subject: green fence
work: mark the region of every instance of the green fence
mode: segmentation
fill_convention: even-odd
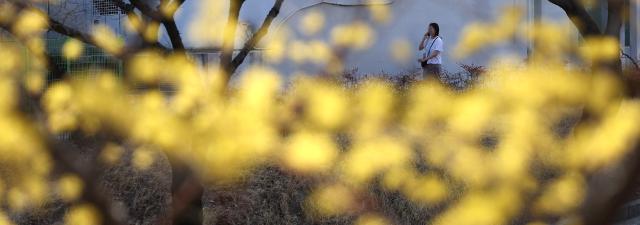
[[[67,40],[67,38],[59,38],[55,39],[46,39],[47,47],[47,52],[51,57],[51,58],[56,65],[67,73],[73,76],[90,76],[95,74],[98,72],[106,70],[114,73],[120,77],[122,74],[122,61],[111,56],[99,48],[94,46],[85,44],[84,48],[84,52],[79,58],[72,60],[65,59],[62,54],[62,47]],[[51,76],[47,79],[51,82]]]

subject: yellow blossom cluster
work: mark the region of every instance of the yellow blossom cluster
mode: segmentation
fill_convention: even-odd
[[[276,166],[295,174],[317,179],[318,184],[308,199],[310,207],[322,216],[357,215],[356,224],[390,224],[388,219],[362,206],[371,186],[398,193],[419,205],[443,207],[443,212],[434,218],[432,224],[471,224],[486,225],[507,224],[523,212],[535,218],[573,216],[585,199],[588,176],[621,160],[630,151],[640,132],[640,101],[623,98],[621,82],[611,74],[568,70],[560,65],[560,57],[545,58],[547,65],[494,65],[483,82],[489,84],[461,92],[455,92],[432,80],[416,83],[400,94],[390,83],[375,79],[368,80],[354,88],[347,88],[334,79],[323,77],[297,77],[287,84],[273,68],[253,65],[242,71],[237,83],[227,86],[223,73],[203,69],[183,54],[148,51],[137,52],[127,63],[126,77],[118,77],[110,71],[104,71],[84,79],[70,78],[46,87],[36,106],[23,106],[24,96],[35,98],[36,88],[21,89],[29,78],[20,66],[25,61],[14,47],[0,48],[0,76],[0,204],[9,206],[0,210],[0,225],[9,224],[6,214],[36,208],[57,197],[73,204],[64,219],[66,224],[100,224],[100,214],[95,207],[78,201],[86,185],[74,173],[52,178],[51,135],[78,132],[88,136],[108,133],[115,138],[101,149],[99,161],[107,166],[116,164],[124,154],[123,142],[134,146],[132,164],[139,170],[152,169],[156,154],[165,154],[194,172],[201,181],[215,185],[235,184],[262,166]],[[472,25],[461,45],[459,55],[470,54],[479,48],[518,35],[519,10],[507,10],[504,16],[489,31],[494,39],[488,40],[485,25]],[[359,50],[369,48],[375,39],[374,30],[362,21],[333,28],[331,33],[332,45]],[[588,62],[612,58],[614,40],[586,40],[578,52]],[[296,61],[319,61],[303,52],[310,50],[316,55],[332,55],[328,43],[293,43],[291,48],[303,51],[280,52],[272,57],[290,57]],[[108,28],[97,26],[94,31],[94,41],[108,52],[115,54],[123,50],[123,44]],[[24,25],[14,33],[28,37],[47,24],[37,13],[26,11],[18,20]],[[548,30],[558,29],[553,25],[542,25],[528,37],[540,42],[564,43],[548,37]],[[83,52],[78,42],[71,39],[64,47],[65,57],[76,58]],[[587,117],[578,127],[560,126],[566,118]],[[166,3],[160,8],[165,15],[175,13],[175,7]],[[303,23],[314,24],[323,17],[311,14]],[[26,115],[30,108],[43,108],[43,115]],[[319,32],[323,27],[304,26],[308,33]],[[601,45],[607,46],[603,54],[593,51]],[[375,6],[372,11],[385,13],[383,6]],[[204,35],[221,34],[212,30],[203,30]],[[571,129],[570,135],[563,136],[561,129]],[[541,176],[541,170],[555,176]],[[208,1],[219,8],[217,1]]]
[[[143,70],[132,70],[134,81],[150,84],[164,80],[175,84],[175,94],[156,91],[138,91],[126,87],[126,80],[120,80],[109,74],[100,75],[94,80],[80,80],[58,83],[46,91],[44,100],[52,132],[76,130],[92,133],[98,130],[112,130],[146,148],[134,150],[134,163],[137,168],[146,169],[154,162],[150,149],[161,149],[169,156],[182,161],[208,182],[227,183],[251,174],[252,169],[262,165],[279,165],[284,169],[306,176],[333,178],[332,182],[320,187],[309,201],[322,213],[333,215],[348,213],[357,203],[357,194],[371,185],[379,185],[390,191],[397,191],[419,204],[434,205],[445,204],[453,199],[460,199],[434,221],[438,224],[464,224],[472,220],[479,224],[504,224],[525,208],[525,198],[536,193],[543,193],[534,202],[533,212],[543,215],[562,215],[575,211],[584,198],[585,176],[621,159],[640,133],[640,128],[632,125],[640,121],[640,101],[619,99],[619,84],[610,76],[597,74],[590,77],[560,68],[550,69],[526,68],[511,71],[508,79],[498,75],[488,77],[496,85],[456,93],[434,82],[418,83],[402,96],[385,82],[376,80],[367,81],[355,89],[346,89],[337,83],[319,78],[300,77],[294,81],[292,90],[280,92],[282,82],[276,72],[264,67],[253,67],[245,71],[239,84],[228,93],[219,91],[215,74],[205,74],[182,64],[168,61],[183,60],[179,57],[158,55],[156,60],[167,60],[163,65],[174,65],[181,68],[166,69],[167,73],[156,71],[159,77],[152,79],[136,79],[135,73],[148,73]],[[566,116],[581,116],[581,110],[597,118],[574,130],[575,134],[565,138],[560,136],[554,128]],[[531,170],[534,165],[559,173],[559,177],[546,181]],[[116,145],[104,150],[107,161],[116,161],[121,154]],[[487,135],[494,135],[498,143],[493,146],[481,143]],[[428,165],[433,171],[420,171],[415,163]],[[65,186],[73,186],[68,179]]]

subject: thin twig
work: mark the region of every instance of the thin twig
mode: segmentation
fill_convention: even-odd
[[[640,66],[637,62],[633,57],[626,53],[621,49],[621,51],[620,49],[622,55],[626,58],[630,60],[635,67],[636,69],[640,70]]]

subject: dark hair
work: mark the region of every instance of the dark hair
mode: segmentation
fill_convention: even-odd
[[[440,29],[438,24],[436,23],[431,23],[430,22],[429,27],[433,27],[435,31],[435,36],[439,36],[439,33]]]

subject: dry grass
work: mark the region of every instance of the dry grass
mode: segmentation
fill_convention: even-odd
[[[117,208],[129,218],[129,224],[134,225],[146,225],[157,224],[156,222],[160,216],[164,216],[169,211],[171,200],[171,168],[167,159],[163,155],[159,154],[154,163],[148,170],[142,171],[137,170],[131,166],[131,151],[127,151],[120,162],[112,167],[105,169],[105,172],[101,178],[102,185],[106,191],[107,196],[112,196],[112,200]],[[22,225],[32,225],[63,224],[63,219],[65,214],[68,209],[68,205],[59,200],[53,200],[37,210],[30,210],[23,213],[16,213],[10,216],[16,223]],[[92,161],[91,159],[95,157],[95,147],[89,144],[84,147],[82,152],[78,152],[80,160],[87,163]]]

